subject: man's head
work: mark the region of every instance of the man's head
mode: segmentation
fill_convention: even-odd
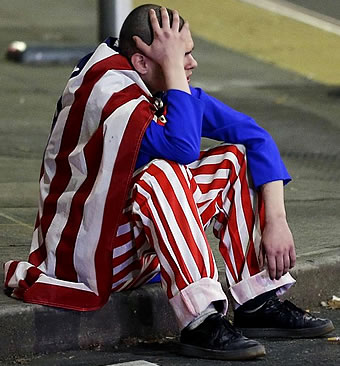
[[[150,45],[153,40],[153,32],[150,21],[149,17],[149,13],[150,9],[154,9],[160,25],[162,26],[161,12],[160,11],[161,7],[157,5],[150,4],[146,4],[138,7],[133,10],[128,16],[125,20],[120,31],[119,39],[119,43],[121,54],[131,60],[131,57],[134,53],[139,52],[132,37],[135,36],[139,36],[146,44]],[[169,16],[171,26],[173,15],[171,10],[167,9]],[[180,16],[180,25],[179,29],[183,28],[184,23],[184,19]]]
[[[120,50],[121,54],[128,58],[133,67],[139,74],[146,85],[153,94],[167,89],[168,85],[165,76],[163,67],[160,65],[170,57],[175,63],[179,56],[181,58],[179,62],[183,62],[183,68],[188,82],[190,82],[192,71],[198,64],[192,55],[194,45],[188,25],[178,13],[168,9],[155,5],[147,4],[149,5],[143,5],[133,10],[128,16],[123,24],[120,34]],[[164,34],[168,34],[162,42],[163,50],[159,43],[160,37],[159,29],[163,29],[162,20],[164,23]],[[170,41],[170,39],[176,38],[180,34],[178,46]]]

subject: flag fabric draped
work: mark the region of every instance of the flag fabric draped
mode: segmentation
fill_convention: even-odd
[[[38,213],[28,261],[10,261],[5,264],[5,287],[14,289],[13,295],[28,302],[84,311],[97,309],[106,303],[110,293],[112,284],[112,260],[113,242],[116,232],[119,218],[123,210],[141,141],[146,128],[154,116],[155,110],[152,96],[139,76],[132,68],[127,60],[106,43],[101,43],[93,54],[82,60],[74,70],[59,101],[50,136],[44,154],[40,178],[40,192]]]

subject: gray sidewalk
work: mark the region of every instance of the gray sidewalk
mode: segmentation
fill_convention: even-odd
[[[193,79],[194,85],[200,86],[233,107],[251,115],[272,134],[277,142],[287,167],[295,180],[286,187],[286,197],[288,217],[296,241],[298,262],[292,273],[299,280],[287,296],[303,307],[317,309],[320,302],[334,295],[340,296],[340,192],[339,188],[340,172],[340,99],[327,96],[331,88],[314,83],[299,76],[212,45],[202,40],[196,40],[195,53],[200,65]],[[71,71],[71,66],[38,67],[11,63],[0,58],[0,172],[0,274],[3,278],[2,264],[10,259],[26,259],[36,212],[39,168],[42,154],[48,134],[56,102]],[[154,338],[174,335],[177,331],[173,315],[165,297],[158,285],[148,285],[136,291],[112,295],[108,304],[97,312],[81,313],[22,303],[9,298],[0,292],[0,359],[27,353],[113,345],[123,338]],[[95,9],[91,2],[74,1],[70,14],[79,6],[81,21],[60,9],[53,18],[43,5],[47,2],[39,1],[20,18],[17,7],[25,6],[22,0],[10,5],[0,0],[0,53],[4,53],[9,43],[16,39],[57,44],[95,44]],[[223,264],[217,252],[216,241],[209,232],[209,238],[214,248],[223,283]],[[47,12],[37,27],[34,6]]]

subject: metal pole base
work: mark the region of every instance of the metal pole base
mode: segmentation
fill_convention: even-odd
[[[87,46],[51,46],[35,45],[29,46],[25,43],[20,41],[15,41],[10,44],[7,50],[6,57],[9,60],[20,63],[29,64],[75,64],[76,62],[87,54],[93,51],[95,47]]]

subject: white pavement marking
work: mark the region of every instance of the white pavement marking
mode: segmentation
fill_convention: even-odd
[[[321,249],[305,253],[300,254],[296,256],[297,258],[304,257],[312,255],[324,254],[325,253],[331,252],[337,249],[335,248],[329,248],[325,249]]]
[[[1,212],[0,211],[0,216],[1,216],[15,223],[16,224],[27,227],[32,230],[33,227],[32,226],[25,223],[12,217],[5,214]]]
[[[128,362],[116,364],[106,365],[109,366],[160,366],[157,364],[152,363],[142,360],[138,360],[136,361]]]
[[[294,4],[288,2],[283,0],[238,0],[261,8],[290,18],[334,34],[340,35],[340,21],[336,19],[319,13]]]

